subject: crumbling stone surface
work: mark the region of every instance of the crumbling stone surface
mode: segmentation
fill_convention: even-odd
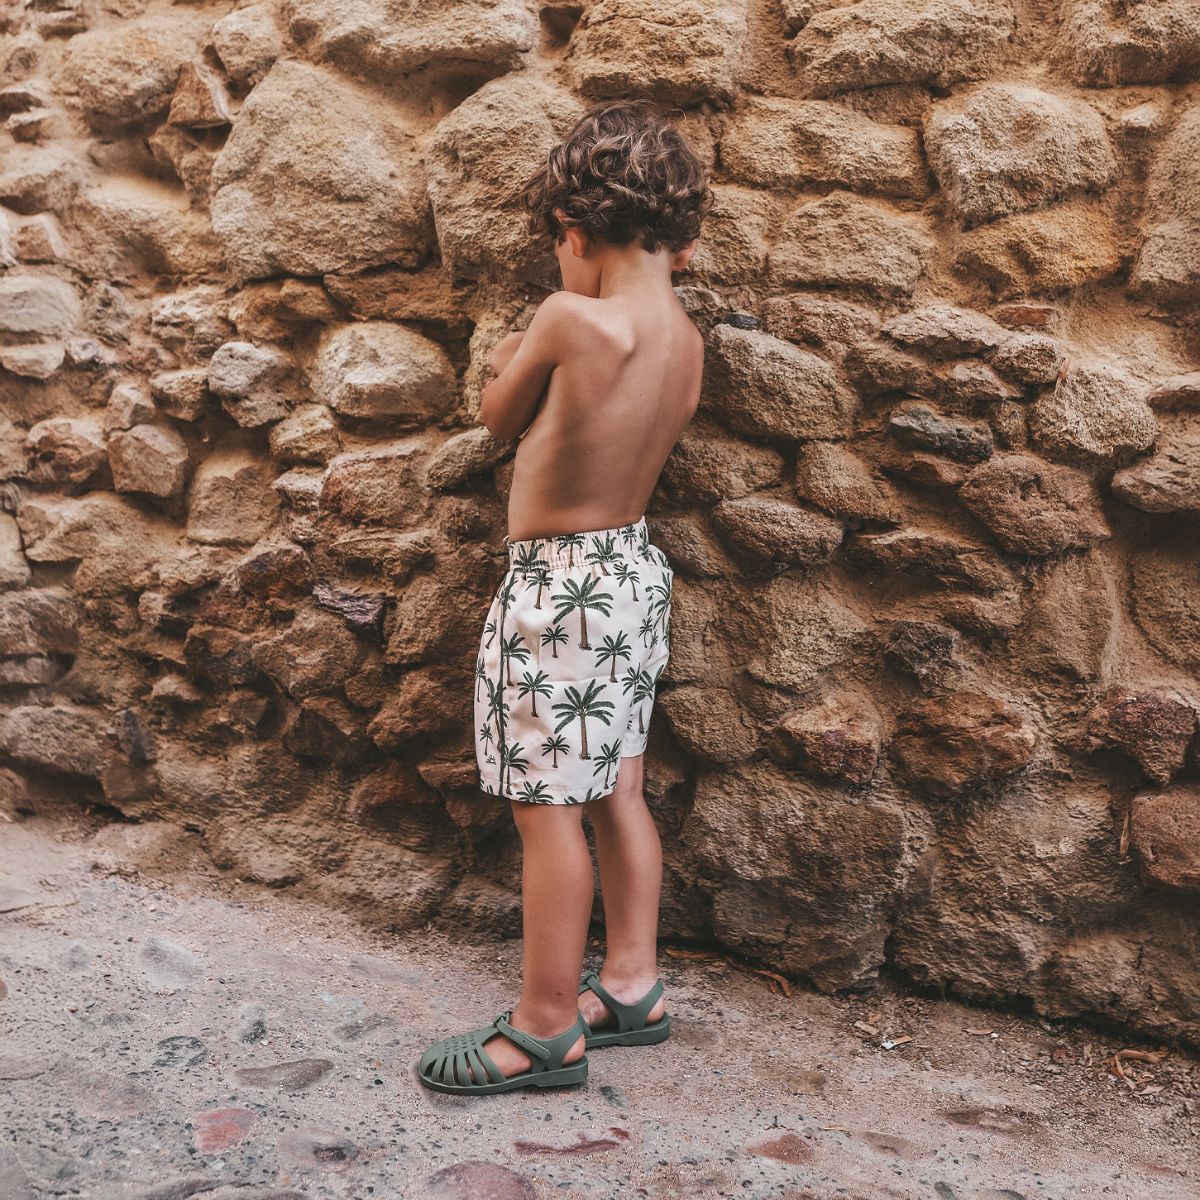
[[[550,243],[525,231],[518,186],[593,99],[643,94],[671,106],[710,172],[714,207],[676,295],[706,341],[701,410],[670,455],[646,515],[675,570],[671,646],[647,753],[646,793],[670,831],[664,918],[673,933],[718,944],[830,990],[868,982],[886,956],[916,980],[966,996],[1195,1036],[1196,957],[1138,946],[1194,944],[1200,647],[1200,375],[1193,318],[1200,287],[1200,121],[1195,23],[1188,0],[1012,6],[1005,0],[786,0],[774,11],[739,0],[571,3],[288,0],[231,5],[27,4],[5,18],[0,103],[11,143],[0,157],[0,784],[14,795],[49,789],[201,831],[220,868],[406,929],[437,919],[488,936],[517,932],[508,813],[476,790],[471,718],[475,642],[501,572],[514,450],[476,422],[490,348],[560,282]]]

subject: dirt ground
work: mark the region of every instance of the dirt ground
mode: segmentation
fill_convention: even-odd
[[[1092,1200],[1196,1200],[1200,1191],[1200,1063],[1185,1053],[1107,1037],[1091,1029],[914,996],[886,980],[868,995],[832,999],[797,986],[784,996],[763,977],[716,958],[664,948],[662,968],[674,1021],[672,1039],[658,1047],[593,1050],[586,1085],[473,1099],[434,1095],[417,1084],[411,1065],[429,1040],[485,1023],[516,1000],[520,943],[459,943],[431,933],[389,939],[363,931],[350,917],[221,877],[194,836],[174,827],[37,818],[0,822],[0,1198],[66,1196],[118,1200],[259,1200],[316,1197],[494,1200],[748,1197],[766,1200]],[[1123,1048],[1144,1056],[1122,1058],[1126,1081],[1109,1064]],[[156,868],[184,857],[186,874]]]

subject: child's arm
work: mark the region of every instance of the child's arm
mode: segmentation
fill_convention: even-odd
[[[560,358],[566,321],[565,293],[554,293],[540,305],[511,356],[483,390],[478,420],[499,440],[510,440],[517,437],[531,424],[551,374]],[[503,359],[503,351],[496,358]]]

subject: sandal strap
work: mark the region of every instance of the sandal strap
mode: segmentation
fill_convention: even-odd
[[[495,1029],[518,1045],[535,1059],[534,1070],[563,1067],[563,1058],[577,1040],[588,1031],[580,1013],[569,1028],[562,1033],[548,1038],[540,1039],[513,1027],[510,1021],[511,1010],[497,1017],[494,1023]]]
[[[601,983],[597,972],[591,970],[585,977],[580,991],[591,989],[610,1009],[617,1019],[617,1032],[622,1033],[645,1027],[649,1013],[663,993],[663,984],[660,978],[641,999],[632,1003],[625,1003],[614,997]]]

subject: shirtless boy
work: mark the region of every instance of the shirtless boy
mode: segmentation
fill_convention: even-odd
[[[495,375],[484,390],[479,419],[499,439],[519,438],[508,508],[509,567],[487,614],[476,667],[475,728],[481,787],[509,799],[523,845],[523,983],[518,1003],[489,1026],[433,1044],[416,1065],[419,1079],[434,1090],[474,1094],[577,1083],[588,1078],[587,1048],[613,1044],[642,1045],[664,1040],[670,1029],[655,961],[662,866],[659,835],[643,796],[643,751],[658,678],[667,660],[672,574],[667,558],[649,538],[644,511],[666,459],[697,408],[703,360],[703,339],[673,294],[672,273],[687,267],[711,200],[702,165],[674,126],[648,101],[613,101],[591,107],[528,183],[522,195],[531,231],[553,237],[564,287],[542,302],[524,333],[508,333],[489,358]],[[608,940],[604,967],[580,981],[595,881],[582,821],[585,811],[593,824]]]

